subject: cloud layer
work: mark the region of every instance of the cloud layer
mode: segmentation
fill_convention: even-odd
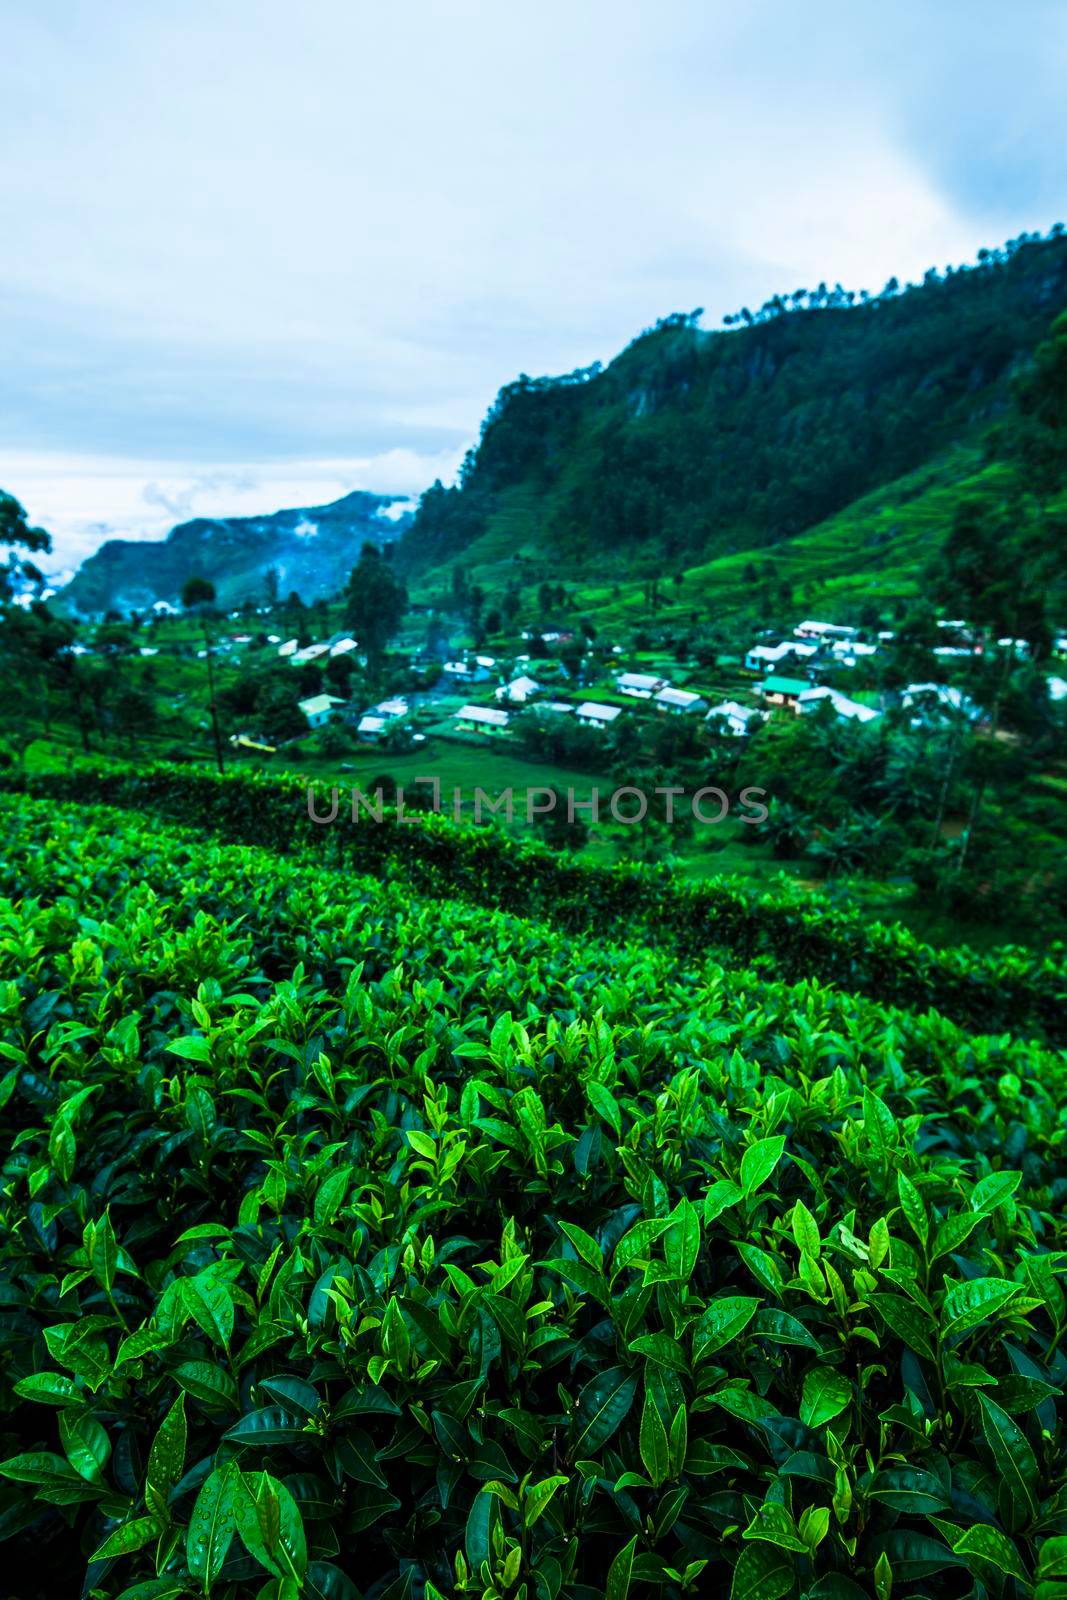
[[[0,298],[7,336],[0,409],[0,481],[57,533],[57,560],[70,561],[105,528],[153,536],[183,511],[246,511],[368,487],[412,491],[454,466],[498,387],[519,372],[562,371],[611,354],[658,315],[703,304],[711,326],[728,310],[822,279],[875,289],[1058,219],[1066,127],[1067,12],[1042,0],[1009,8],[983,0],[880,6],[831,0],[813,13],[775,0],[542,1],[422,0],[385,7],[350,0],[190,2],[179,13],[112,0],[41,0],[6,20],[0,187]]]

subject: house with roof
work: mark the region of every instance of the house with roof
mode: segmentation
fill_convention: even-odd
[[[291,659],[294,664],[307,664],[329,654],[330,647],[327,641],[313,643],[292,653]]]
[[[824,704],[829,704],[838,716],[861,723],[869,722],[881,715],[876,709],[852,700],[834,688],[823,686],[809,688],[797,696],[796,711],[802,715],[818,711]]]
[[[649,700],[667,686],[667,680],[658,676],[639,673],[625,672],[618,675],[615,681],[615,686],[619,693],[637,699]]]
[[[765,713],[755,708],[747,707],[735,701],[726,700],[710,708],[706,714],[705,722],[713,732],[720,729],[733,737],[744,737],[751,733],[764,719]]]
[[[667,686],[653,697],[653,704],[662,712],[673,715],[702,714],[708,710],[708,700],[695,692]]]
[[[371,712],[366,712],[360,717],[355,730],[357,737],[372,742],[378,738],[384,731],[387,725],[387,718]]]
[[[621,713],[621,707],[592,702],[584,702],[577,707],[575,713],[577,720],[586,726],[606,728],[612,724]]]
[[[786,666],[795,665],[817,653],[818,645],[794,640],[785,640],[773,646],[763,645],[755,645],[745,654],[744,665],[747,670],[757,672],[767,672],[784,663]]]
[[[911,719],[913,727],[941,714],[961,716],[973,722],[981,716],[981,709],[959,687],[931,682],[907,685],[900,693],[900,704],[905,709],[912,709],[918,714]]]
[[[441,674],[452,683],[464,685],[483,682],[488,680],[496,664],[494,658],[486,656],[477,656],[470,660],[444,662]]]
[[[830,649],[835,664],[850,667],[856,666],[858,660],[870,658],[878,653],[878,645],[857,640],[836,639],[831,642]]]
[[[783,706],[795,712],[799,696],[811,687],[806,680],[772,674],[756,686],[756,690],[770,706]]]
[[[298,647],[298,641],[295,637],[286,641],[280,645],[277,651],[278,657],[282,659],[291,659],[295,654]]]
[[[357,642],[354,638],[346,634],[335,635],[327,642],[329,649],[329,654],[332,659],[350,652],[358,647]]]
[[[572,703],[553,701],[541,702],[534,708],[537,714],[547,714],[551,716],[557,716],[575,713],[575,708]]]
[[[514,704],[524,705],[541,692],[541,686],[534,678],[524,674],[516,677],[506,684],[500,686],[495,692],[495,699],[500,700],[506,700]]]
[[[458,731],[466,733],[478,733],[499,736],[507,730],[509,723],[509,715],[506,711],[468,704],[455,714],[455,724]]]
[[[802,639],[828,642],[833,639],[847,640],[857,638],[859,630],[852,626],[828,623],[810,619],[806,619],[795,627],[794,632],[795,636]]]
[[[313,730],[327,724],[339,708],[346,703],[338,697],[328,694],[321,694],[299,702],[299,708]]]

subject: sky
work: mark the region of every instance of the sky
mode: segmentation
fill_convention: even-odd
[[[159,538],[179,519],[323,503],[355,487],[415,496],[436,477],[449,481],[499,387],[521,373],[564,372],[611,356],[662,314],[703,306],[708,328],[739,307],[825,279],[859,290],[975,259],[978,249],[1050,225],[1067,214],[1067,9],[1057,0],[824,1],[817,9],[774,0],[311,0],[188,0],[179,8],[126,0],[8,0],[3,7],[5,86],[0,105],[0,305],[5,335],[0,370],[0,481],[53,536],[52,572],[73,566],[108,536]]]

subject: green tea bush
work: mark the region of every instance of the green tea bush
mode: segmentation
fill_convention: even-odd
[[[158,765],[142,769],[117,765],[30,774],[0,774],[0,787],[22,787],[57,800],[94,801],[140,809],[279,852],[310,851],[326,862],[375,873],[400,872],[425,894],[462,895],[484,905],[550,919],[558,929],[636,938],[643,928],[689,955],[719,950],[744,966],[762,959],[774,976],[793,980],[814,977],[897,1005],[939,1010],[972,1030],[1026,1032],[1055,1044],[1067,1043],[1067,961],[1061,945],[1044,958],[1007,946],[992,954],[930,948],[899,926],[886,927],[808,896],[801,899],[744,889],[725,877],[694,886],[677,883],[664,869],[622,864],[609,869],[590,866],[534,843],[517,843],[495,827],[458,826],[432,814],[411,816],[403,823],[346,822],[343,790],[339,820],[328,828],[309,821],[305,785],[241,773],[221,778],[207,770]]]
[[[728,1595],[737,1600],[1062,1596],[1067,1580],[1064,1438],[1064,1057],[1019,1039],[971,1035],[945,1018],[644,946],[562,936],[553,925],[203,838],[150,817],[6,798],[0,887],[1,1408],[0,1535],[20,1600],[81,1592],[117,1600],[483,1596],[535,1600]]]

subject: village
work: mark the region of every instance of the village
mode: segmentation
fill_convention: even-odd
[[[896,708],[908,712],[913,724],[957,717],[980,726],[985,710],[967,692],[943,679],[946,668],[981,656],[988,645],[962,620],[939,621],[937,625],[946,642],[930,647],[931,677],[891,689],[872,687],[871,673],[859,673],[868,686],[848,692],[838,685],[856,669],[892,655],[896,634],[884,629],[868,639],[854,626],[805,618],[787,636],[752,644],[740,660],[722,659],[704,670],[676,662],[665,665],[686,682],[677,683],[661,663],[622,665],[623,647],[573,649],[575,633],[553,629],[521,636],[528,648],[511,656],[497,656],[473,650],[439,663],[415,653],[409,667],[421,675],[422,687],[412,690],[398,686],[379,701],[366,705],[326,691],[298,701],[310,731],[338,722],[352,730],[361,743],[374,744],[405,729],[416,744],[431,736],[479,742],[508,742],[533,719],[543,724],[567,721],[606,737],[622,718],[680,718],[718,737],[749,738],[775,709],[805,717],[818,712],[863,725]],[[301,647],[296,639],[267,636],[279,659],[298,667],[331,661],[359,650],[358,640],[343,631]],[[1053,702],[1067,697],[1067,680],[1053,673],[1046,681]],[[1026,641],[1005,639],[995,642],[1021,660],[1030,651]],[[729,678],[732,694],[718,698],[705,680]],[[251,644],[251,635],[237,634],[221,642],[221,650]],[[262,744],[262,730],[235,735],[235,742]],[[1067,638],[1057,638],[1055,654],[1067,658]]]
[[[1023,639],[987,640],[963,619],[938,619],[936,640],[917,653],[928,669],[915,678],[892,671],[901,652],[897,632],[807,618],[788,628],[759,630],[750,644],[696,659],[632,636],[627,645],[594,639],[570,625],[527,628],[500,643],[434,652],[419,644],[411,625],[385,660],[386,693],[373,700],[360,693],[368,666],[357,637],[343,628],[315,638],[264,631],[285,608],[247,605],[214,622],[201,639],[189,633],[189,619],[178,605],[160,600],[146,616],[126,618],[132,631],[126,647],[117,641],[114,618],[65,648],[74,657],[133,652],[144,660],[170,656],[212,657],[227,674],[260,673],[273,662],[299,671],[292,699],[297,715],[282,729],[252,719],[226,733],[235,754],[293,754],[310,736],[332,727],[360,747],[416,748],[430,738],[483,746],[528,743],[531,729],[578,728],[592,736],[579,747],[592,753],[627,724],[646,727],[660,719],[676,719],[709,743],[749,740],[775,711],[867,724],[891,712],[905,713],[912,726],[959,720],[980,730],[989,710],[951,678],[965,676],[992,646],[1022,662],[1031,649]],[[1054,667],[1067,659],[1067,636],[1058,636],[1045,682],[1051,702],[1067,700],[1067,681]],[[146,628],[153,643],[134,643]]]

